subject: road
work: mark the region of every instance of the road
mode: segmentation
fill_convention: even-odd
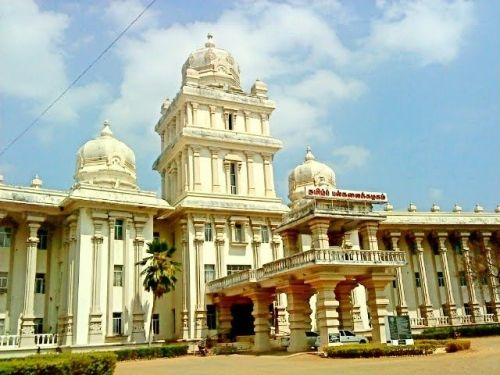
[[[316,355],[304,353],[289,355],[285,353],[278,353],[274,355],[261,355],[239,354],[203,357],[195,356],[188,356],[176,358],[119,362],[115,374],[120,375],[135,375],[139,374],[158,375],[174,374],[179,375],[217,374],[254,375],[269,375],[328,374],[333,372],[345,375],[363,374],[376,375],[431,374],[437,372],[441,375],[472,374],[476,375],[483,374],[491,375],[500,373],[500,336],[472,339],[472,349],[463,352],[425,356],[367,359],[329,359],[321,358]]]

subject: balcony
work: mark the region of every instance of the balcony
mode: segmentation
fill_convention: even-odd
[[[323,266],[343,266],[351,269],[360,268],[364,269],[367,267],[373,268],[396,267],[402,266],[406,264],[405,253],[400,251],[384,251],[358,250],[335,248],[314,250],[316,249],[303,252],[265,264],[261,268],[239,272],[232,275],[214,280],[208,283],[206,289],[206,293],[214,293],[219,292],[225,289],[255,283],[270,281],[276,277],[299,270],[311,269]]]

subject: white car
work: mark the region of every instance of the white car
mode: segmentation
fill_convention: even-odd
[[[370,342],[367,337],[361,335],[357,335],[349,330],[339,330],[339,334],[331,334],[330,333],[328,343],[341,343],[343,344],[356,343],[362,344]],[[319,335],[316,339],[315,347],[319,348],[321,345],[321,340]]]
[[[317,349],[318,346],[315,344],[318,342],[319,334],[315,332],[310,331],[306,331],[305,333],[306,335],[308,348]],[[286,347],[288,347],[290,343],[290,336],[286,336],[281,338],[281,346]]]

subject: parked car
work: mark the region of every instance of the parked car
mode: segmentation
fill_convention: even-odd
[[[312,349],[317,349],[317,345],[316,345],[319,334],[315,332],[310,331],[306,331],[305,333],[306,335],[308,347]],[[281,345],[284,347],[288,347],[290,343],[290,336],[286,336],[281,338]]]
[[[369,342],[368,338],[364,336],[360,335],[356,335],[356,334],[348,330],[339,330],[339,334],[329,334],[329,343],[343,343],[341,344],[358,343],[363,344]],[[315,348],[319,348],[321,345],[321,339],[319,335],[316,338]]]

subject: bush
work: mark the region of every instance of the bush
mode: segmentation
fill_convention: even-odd
[[[230,345],[224,345],[216,346],[214,349],[214,354],[219,355],[225,355],[234,354],[238,352],[238,347],[237,349],[236,345],[228,344]]]
[[[455,352],[463,350],[467,350],[470,349],[471,345],[471,341],[469,340],[455,340],[447,342],[446,347],[446,352],[449,353]]]
[[[447,327],[429,328],[424,330],[421,334],[417,335],[413,335],[414,339],[438,339],[442,340],[457,337],[477,337],[495,335],[500,335],[500,324],[486,324],[484,325],[465,326],[459,327]]]
[[[18,375],[65,375],[69,374],[80,375],[112,375],[116,365],[116,355],[112,353],[86,353],[50,355],[40,355],[0,362],[0,375],[5,375],[9,374]]]
[[[432,354],[436,347],[431,344],[420,344],[408,346],[388,346],[381,344],[367,344],[365,345],[346,345],[326,347],[324,350],[326,356],[330,358],[376,358],[386,356],[399,356],[422,355]]]
[[[188,346],[186,345],[163,345],[165,346],[151,347],[147,347],[131,349],[125,349],[119,350],[115,352],[117,356],[118,361],[131,360],[141,359],[164,358],[181,356],[187,354]]]

